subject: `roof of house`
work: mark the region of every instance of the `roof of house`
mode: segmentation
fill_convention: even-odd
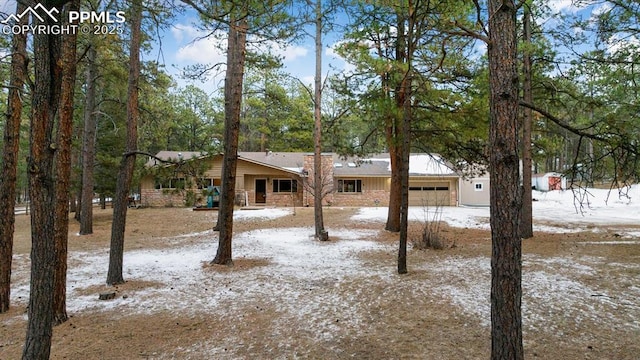
[[[380,176],[390,176],[391,172],[390,158],[388,153],[375,154],[368,158],[350,157],[343,157],[335,153],[322,153],[332,157],[334,168],[334,176],[338,177],[361,176],[375,177]],[[252,162],[282,169],[290,172],[301,173],[303,169],[305,156],[313,154],[306,152],[238,152],[239,158]],[[452,165],[437,154],[410,154],[410,176],[457,176]],[[208,155],[202,152],[176,151],[161,151],[155,157],[164,160],[170,160],[200,158]],[[150,158],[146,166],[157,166],[157,160]]]

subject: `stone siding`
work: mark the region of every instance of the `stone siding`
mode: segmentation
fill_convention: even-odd
[[[379,206],[388,206],[389,198],[389,193],[384,190],[364,190],[360,193],[334,193],[332,205],[335,206],[364,206],[368,207]]]
[[[158,189],[143,189],[141,192],[141,202],[142,206],[149,207],[184,207],[185,205],[184,192],[177,192],[172,190],[164,189],[166,190]]]
[[[333,156],[329,154],[322,154],[321,157],[322,168],[323,192],[327,194],[323,199],[323,205],[333,204],[334,170]],[[303,201],[305,206],[314,206],[314,154],[305,155],[304,159],[303,168],[308,175],[303,179],[304,185],[304,190]]]

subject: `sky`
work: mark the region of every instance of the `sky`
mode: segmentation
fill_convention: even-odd
[[[199,20],[196,11],[188,9],[171,20],[170,26],[159,31],[159,37],[149,52],[143,55],[144,60],[157,60],[165,66],[166,71],[174,77],[180,87],[190,83],[199,87],[211,94],[222,87],[224,76],[223,71],[213,72],[205,79],[192,81],[184,79],[181,75],[183,69],[187,66],[198,64],[216,64],[225,62],[225,38],[215,39],[211,37],[203,38],[204,33],[198,29]],[[285,71],[306,84],[313,84],[315,57],[313,41],[312,37],[306,37],[297,43],[284,46],[262,41],[256,46],[260,50],[281,56]],[[323,50],[323,77],[354,68],[333,52],[333,46],[340,41],[340,35],[336,32],[325,35]],[[572,0],[551,0],[546,3],[553,11],[571,14],[578,14],[584,17],[589,17],[594,7],[577,7]],[[15,0],[0,0],[0,13],[11,14],[15,12]],[[554,26],[554,20],[540,19],[548,26]]]
[[[218,39],[212,37],[202,38],[207,33],[198,29],[199,18],[194,10],[188,10],[183,14],[174,20],[173,24],[163,32],[162,40],[161,53],[168,72],[176,75],[177,80],[180,76],[181,70],[186,66],[200,64],[217,64],[226,62],[226,55],[224,51],[226,47],[226,38]],[[284,45],[263,41],[249,45],[255,50],[271,53],[282,58],[284,71],[308,85],[313,84],[315,69],[315,48],[313,38],[308,36],[295,43]],[[325,34],[323,41],[323,77],[350,67],[347,63],[334,52],[333,47],[340,37],[335,33]],[[192,83],[209,91],[222,86],[224,75],[221,70],[216,73],[212,73],[206,81],[196,81]],[[157,45],[149,56],[157,56],[160,49]],[[187,84],[187,80],[179,80],[179,84]]]
[[[171,20],[170,26],[159,31],[159,38],[154,43],[151,50],[141,56],[146,60],[157,60],[164,65],[167,72],[173,76],[181,87],[191,83],[206,90],[211,93],[222,86],[223,72],[212,73],[209,78],[191,82],[184,79],[180,76],[184,67],[197,64],[213,64],[224,63],[226,59],[224,51],[226,47],[226,39],[203,38],[204,32],[198,29],[199,18],[194,10],[188,9]],[[315,57],[313,38],[307,37],[295,44],[284,46],[263,41],[253,46],[261,51],[270,52],[281,57],[286,72],[307,84],[313,84]],[[342,69],[347,65],[332,52],[331,45],[335,43],[336,34],[326,34],[327,39],[323,47],[323,77],[331,72],[328,65]],[[15,14],[15,0],[0,0],[0,18],[4,19],[10,14]]]
[[[189,10],[177,18],[170,28],[164,32],[162,40],[162,54],[168,71],[173,74],[179,75],[182,67],[199,63],[206,63],[213,64],[225,62],[225,53],[219,49],[225,47],[225,39],[219,40],[210,38],[202,39],[203,32],[196,29],[199,20],[195,11]],[[285,71],[307,84],[312,84],[314,76],[315,53],[313,40],[310,36],[302,41],[285,47],[273,44],[272,52],[282,57]],[[326,35],[323,41],[323,76],[353,69],[351,65],[333,51],[334,46],[340,41],[341,35],[334,32]],[[554,13],[558,12],[574,14],[581,13],[582,16],[590,17],[591,8],[586,9],[575,5],[571,0],[549,0],[548,5]],[[210,91],[222,85],[223,74],[218,74],[203,82],[195,82],[194,84]],[[544,19],[540,19],[552,27],[554,22]],[[184,80],[179,80],[179,84],[186,84]],[[482,49],[480,54],[485,53]]]

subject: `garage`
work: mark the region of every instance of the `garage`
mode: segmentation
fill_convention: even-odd
[[[450,182],[441,182],[423,181],[419,182],[413,181],[409,183],[409,206],[451,206],[450,186]]]

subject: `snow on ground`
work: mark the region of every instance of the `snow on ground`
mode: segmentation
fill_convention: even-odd
[[[261,219],[274,219],[292,214],[291,210],[287,209],[273,208],[266,208],[264,209],[247,209],[235,210],[233,215],[235,220],[254,219],[258,218]]]
[[[610,283],[601,285],[609,287],[607,291],[587,285],[583,279],[590,278],[606,278],[607,270],[596,270],[594,265],[603,265],[605,260],[600,258],[556,257],[550,258],[533,255],[523,255],[523,323],[525,331],[558,333],[556,319],[572,323],[573,328],[579,328],[588,324],[597,324],[604,326],[611,324],[640,331],[640,321],[637,317],[640,313],[640,305],[636,302],[640,295],[640,288],[629,284],[630,279],[622,280],[618,284]],[[490,326],[490,304],[489,300],[491,280],[490,259],[485,257],[465,258],[452,257],[442,262],[421,264],[418,268],[435,274],[436,283],[429,279],[429,283],[424,285],[437,294],[448,299],[463,311],[476,317],[483,326]],[[607,263],[606,267],[615,269],[632,267],[636,271],[640,270],[640,264],[625,264]]]
[[[640,234],[637,229],[640,224],[640,186],[636,185],[620,193],[616,190],[611,191],[604,189],[588,189],[586,193],[570,190],[545,192],[533,191],[534,200],[533,207],[534,231],[553,232],[561,233],[585,231],[591,229],[598,231],[597,226],[608,225],[623,226],[628,225],[636,228],[623,231],[626,237],[638,238]],[[489,229],[489,207],[466,207],[443,207],[436,210],[440,213],[435,215],[436,209],[417,207],[409,207],[409,220],[419,221],[432,220],[438,217],[453,227],[468,228]],[[361,208],[353,220],[362,221],[386,221],[387,213],[387,207]]]
[[[583,322],[590,321],[594,323],[613,323],[639,330],[640,323],[636,318],[640,311],[637,301],[640,296],[640,289],[636,286],[624,286],[610,283],[611,291],[603,294],[596,288],[590,288],[580,278],[584,276],[607,278],[607,274],[598,274],[592,265],[602,263],[604,259],[558,257],[544,258],[526,255],[523,259],[524,270],[523,279],[523,309],[525,330],[540,331],[544,329],[554,329],[554,324],[548,324],[549,319],[566,317],[578,326]],[[640,238],[637,228],[640,224],[640,186],[634,186],[620,196],[617,191],[589,189],[586,196],[572,191],[534,192],[533,196],[537,201],[533,203],[534,231],[557,232],[575,232],[588,230],[601,231],[608,226],[630,226],[630,230],[615,229],[629,238]],[[445,261],[423,265],[422,269],[442,275],[443,282],[434,287],[432,282],[428,285],[434,292],[446,297],[466,312],[473,314],[487,327],[490,323],[489,293],[490,285],[490,258],[450,258]],[[489,229],[489,207],[446,207],[439,209],[440,213],[436,215],[434,210],[411,206],[408,219],[416,221],[433,220],[437,217],[454,227]],[[387,216],[387,207],[375,208],[361,208],[352,220],[383,222]],[[577,243],[587,246],[639,245],[640,241],[633,240],[585,242]],[[620,264],[608,263],[608,267],[627,268],[632,267],[634,271],[640,271],[640,264]],[[580,207],[578,199],[582,199],[584,206]],[[552,225],[543,225],[540,221]]]
[[[410,207],[408,217],[410,221],[417,221],[434,220],[434,217],[438,217],[453,227],[470,228],[489,229],[489,207],[443,207],[437,210],[437,215],[435,209],[427,209],[420,207]],[[358,213],[351,220],[381,222],[386,221],[388,211],[388,207],[370,207],[359,209]]]
[[[189,314],[203,312],[225,316],[242,313],[243,307],[259,305],[272,307],[279,313],[288,314],[275,320],[272,331],[287,329],[286,319],[301,318],[320,339],[328,340],[344,331],[358,331],[368,313],[358,294],[341,289],[345,280],[355,280],[363,285],[356,291],[366,291],[368,284],[388,284],[390,289],[400,285],[409,291],[436,294],[486,326],[490,324],[489,294],[490,284],[490,258],[448,256],[440,261],[411,265],[415,269],[432,274],[428,281],[409,277],[399,282],[392,269],[379,265],[363,264],[355,254],[375,250],[394,251],[390,246],[371,241],[378,231],[358,229],[328,229],[334,240],[326,243],[311,240],[312,228],[286,228],[282,229],[263,229],[237,234],[234,238],[234,258],[238,261],[262,261],[258,265],[232,272],[217,271],[206,265],[214,256],[217,244],[214,232],[188,234],[171,240],[172,248],[126,251],[124,258],[125,279],[152,284],[142,290],[132,291],[111,301],[99,301],[94,291],[86,290],[104,283],[109,249],[91,253],[73,252],[69,254],[68,289],[68,311],[73,312],[110,310],[117,308],[121,314],[152,313],[167,310]],[[622,327],[640,331],[639,281],[640,263],[607,263],[605,258],[590,257],[525,255],[523,259],[523,322],[525,331],[542,331],[551,333],[558,330],[556,320],[561,318],[579,328],[583,324]],[[534,221],[554,221],[555,227],[546,226],[546,230],[566,231],[558,225],[568,221],[570,227],[587,228],[594,224],[638,225],[640,195],[637,186],[631,193],[631,200],[610,200],[606,204],[602,198],[604,192],[593,190],[594,197],[584,214],[576,213],[571,192],[538,193],[534,195]],[[453,226],[488,229],[489,208],[443,207],[441,218]],[[17,264],[13,276],[20,280],[13,284],[13,295],[17,302],[26,302],[28,297],[28,267]],[[291,213],[288,209],[265,209],[235,212],[235,219],[283,217]],[[362,208],[352,220],[384,222],[387,208]],[[422,208],[411,208],[410,219],[421,220],[428,216]],[[625,268],[630,276],[611,280],[609,272]],[[287,334],[273,334],[283,336],[282,343],[294,342]],[[16,263],[27,263],[27,256],[16,258]],[[636,246],[638,241],[620,241],[620,243]],[[614,245],[601,243],[594,245],[585,242],[584,246]],[[607,278],[608,282],[586,280]],[[348,319],[337,324],[334,319]],[[637,236],[637,231],[627,233]]]

